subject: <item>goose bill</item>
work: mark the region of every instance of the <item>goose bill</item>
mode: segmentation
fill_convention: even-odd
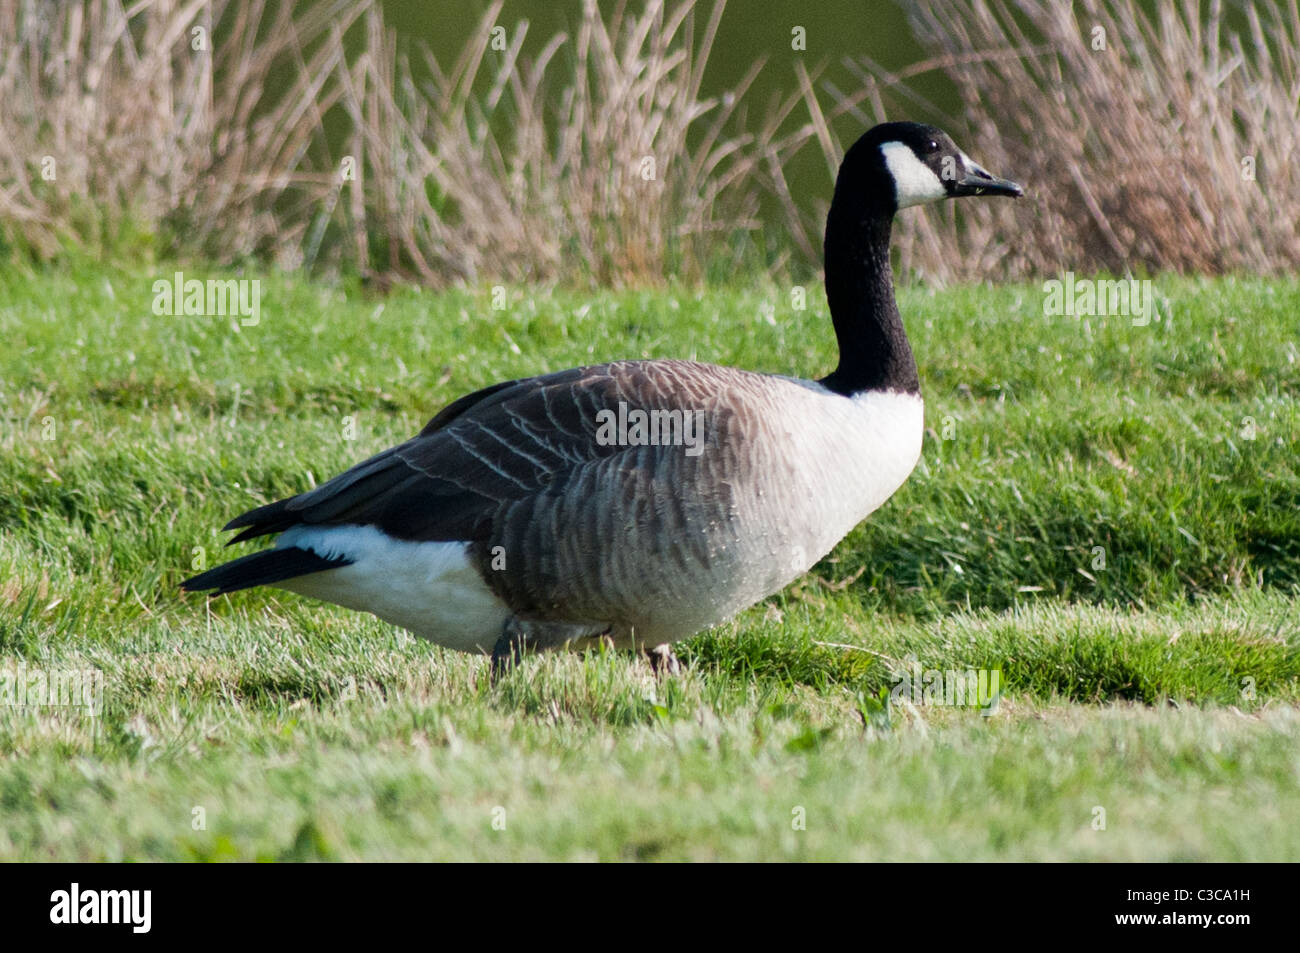
[[[996,177],[982,168],[972,163],[968,167],[964,176],[957,181],[954,194],[958,196],[1003,195],[1014,197],[1023,196],[1023,188],[1013,181]]]

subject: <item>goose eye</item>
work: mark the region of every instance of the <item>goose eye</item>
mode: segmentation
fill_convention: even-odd
[[[938,151],[939,147],[937,141],[932,140],[927,143],[927,151],[932,153]]]

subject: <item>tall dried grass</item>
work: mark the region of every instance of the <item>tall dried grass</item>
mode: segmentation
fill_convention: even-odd
[[[502,0],[490,5],[455,63],[446,68],[429,56],[413,70],[374,3],[337,0],[301,5],[254,0],[141,0],[127,8],[118,0],[25,1],[0,17],[0,243],[48,258],[70,244],[105,249],[130,228],[163,236],[164,252],[194,252],[222,262],[262,253],[287,264],[340,261],[374,276],[439,285],[458,280],[565,280],[620,284],[658,280],[672,273],[697,278],[706,263],[737,254],[746,233],[758,226],[759,195],[783,153],[772,135],[797,98],[778,104],[752,132],[735,113],[760,63],[726,97],[702,98],[701,81],[723,8],[718,1],[697,32],[695,0],[648,0],[635,14],[621,5],[607,16],[588,0],[575,37],[553,36],[533,58],[522,54],[527,22],[498,27]],[[41,178],[43,158],[54,159],[54,177]]]
[[[326,0],[296,12],[292,4],[219,0],[139,0],[127,8],[118,0],[25,1],[0,5],[0,244],[45,259],[71,246],[103,252],[135,233],[149,237],[170,232],[184,248],[225,259],[297,244],[304,228],[304,211],[329,191],[307,171],[307,157],[324,147],[321,116],[339,92],[326,81],[342,58],[341,32],[366,11],[367,3]]]
[[[737,110],[762,63],[755,63],[738,87],[723,97],[701,97],[701,82],[724,4],[716,2],[698,31],[693,1],[648,0],[637,14],[620,5],[608,16],[587,0],[574,38],[557,33],[531,58],[522,53],[528,22],[494,34],[504,4],[497,0],[486,11],[457,62],[446,68],[426,56],[429,81],[422,89],[374,12],[369,18],[370,44],[349,74],[344,100],[354,131],[349,150],[363,160],[365,198],[357,204],[353,232],[358,243],[382,241],[387,258],[359,246],[359,256],[374,268],[404,271],[429,284],[453,278],[525,280],[575,279],[613,285],[660,279],[671,273],[693,279],[757,225],[765,162],[782,154],[774,132],[796,99],[770,112],[758,130],[742,129]],[[506,49],[488,49],[496,38]]]
[[[961,211],[965,231],[955,229],[955,218],[932,218],[922,229],[914,256],[926,266],[958,279],[991,273],[1017,276],[1073,269],[1085,272],[1284,273],[1300,268],[1300,66],[1300,12],[1295,1],[1237,6],[1244,29],[1230,32],[1220,1],[1177,0],[1148,6],[1131,0],[992,0],[973,4],[951,0],[918,0],[914,9],[915,29],[937,58],[920,69],[941,68],[957,85],[964,103],[964,133],[973,155],[1025,181],[1032,199],[1018,203],[971,203]]]

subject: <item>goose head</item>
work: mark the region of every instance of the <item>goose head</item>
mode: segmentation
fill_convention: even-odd
[[[1021,196],[1024,190],[1016,183],[991,174],[962,151],[945,132],[933,126],[911,122],[891,122],[878,125],[867,131],[846,153],[837,179],[836,202],[848,208],[889,215],[903,208],[964,196]]]
[[[1024,191],[1014,182],[994,176],[970,158],[939,128],[914,122],[891,122],[872,127],[848,150],[841,165],[827,219],[824,243],[826,293],[839,347],[840,365],[821,382],[833,391],[848,395],[877,389],[919,394],[919,377],[895,299],[889,249],[892,220],[900,209],[954,197],[996,195],[1019,197]]]

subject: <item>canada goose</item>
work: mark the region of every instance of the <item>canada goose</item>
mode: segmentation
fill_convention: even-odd
[[[549,649],[609,637],[615,646],[647,651],[653,663],[676,663],[666,645],[720,622],[798,578],[900,487],[919,460],[924,422],[917,370],[894,298],[889,251],[891,222],[898,209],[961,195],[1022,195],[1019,185],[990,175],[935,127],[901,121],[875,126],[847,152],[838,174],[824,238],[825,286],[840,353],[835,372],[816,382],[672,359],[614,362],[496,384],[451,402],[416,436],[351,468],[316,489],[245,512],[224,528],[241,530],[231,543],[279,533],[274,546],[187,579],[182,588],[223,593],[266,584],[373,614],[445,647],[492,654],[494,675],[523,649]]]

